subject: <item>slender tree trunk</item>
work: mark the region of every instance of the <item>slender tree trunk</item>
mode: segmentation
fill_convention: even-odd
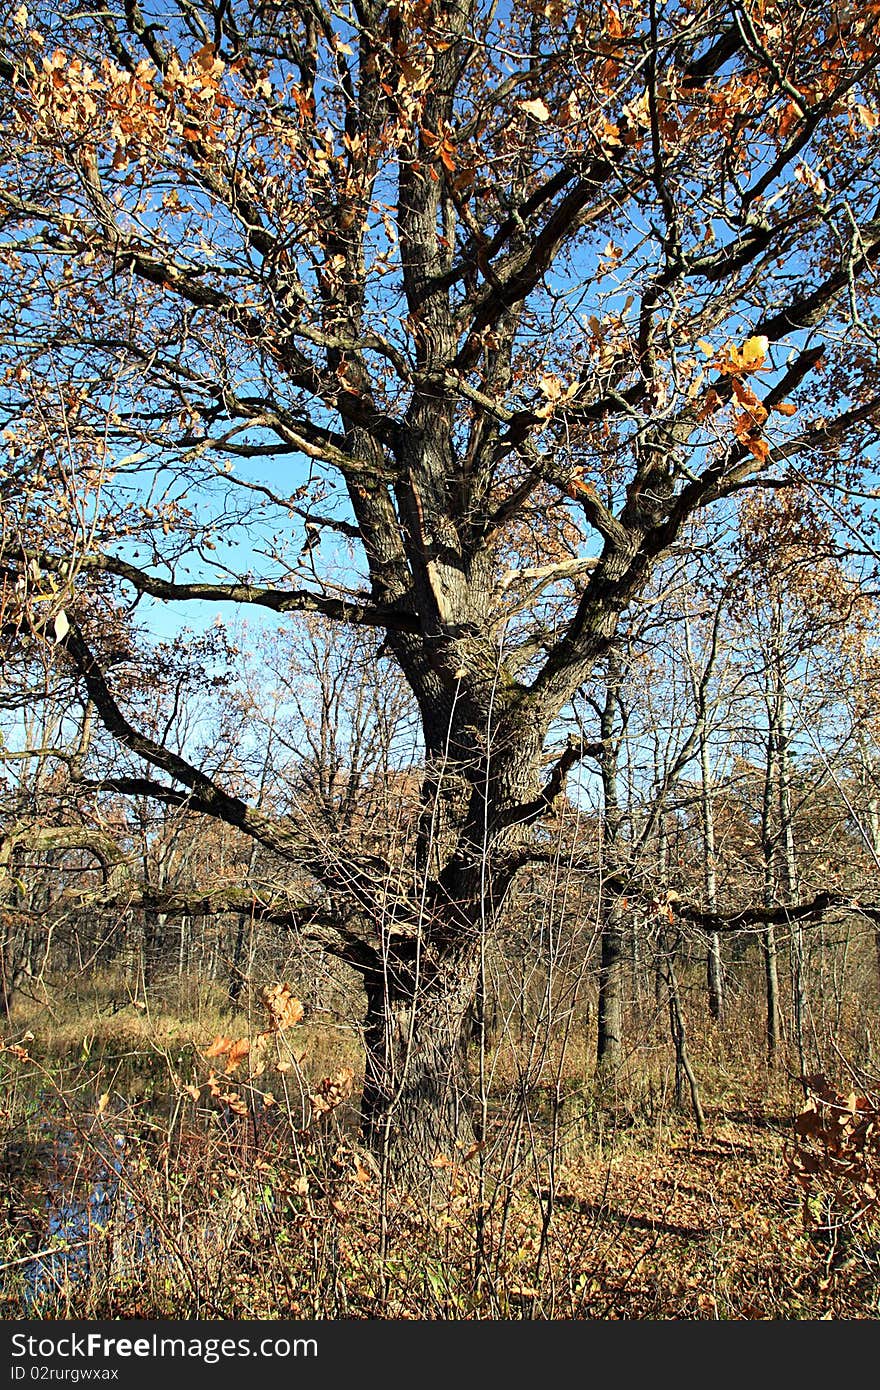
[[[701,786],[701,803],[703,826],[704,864],[704,887],[706,910],[713,914],[717,912],[717,885],[715,825],[708,740],[704,732],[700,739]],[[709,1011],[712,1018],[719,1023],[723,1020],[724,1003],[723,996],[723,968],[719,932],[712,932],[709,937],[707,963],[707,986]]]
[[[0,940],[0,1010],[8,1019],[15,995],[25,974],[24,964],[27,953],[25,947],[27,933],[26,920],[27,891],[24,882],[25,869],[21,862],[18,850],[14,848],[10,865],[10,875],[13,885],[10,903],[15,911],[2,914],[2,936]]]
[[[767,672],[768,740],[768,774],[764,810],[765,842],[770,849],[764,860],[772,865],[771,885],[774,880],[780,890],[783,904],[788,907],[797,905],[799,898],[798,872],[794,837],[791,788],[790,740],[788,725],[787,673],[785,663],[785,618],[781,598],[774,594],[771,607]],[[791,981],[794,1037],[801,1076],[806,1072],[805,1040],[806,992],[803,931],[800,922],[792,921],[790,927]],[[775,832],[770,828],[775,815]]]
[[[191,923],[188,915],[184,913],[181,917],[179,927],[178,972],[178,981],[182,982],[188,972],[188,946]]]
[[[622,1060],[623,1040],[624,935],[622,918],[623,914],[620,896],[615,896],[609,907],[602,927],[598,1011],[597,1063],[607,1069],[616,1069]]]
[[[244,952],[245,929],[248,918],[245,913],[239,913],[237,918],[236,933],[229,975],[228,996],[230,1004],[234,1006],[238,1003],[244,978],[244,973],[240,967]]]
[[[869,799],[868,803],[869,823],[872,849],[876,867],[880,868],[880,800],[877,796],[872,794]],[[878,984],[880,984],[880,923],[875,928],[874,940],[875,944]],[[865,759],[865,771],[867,774],[867,759]]]
[[[665,815],[661,814],[658,825],[657,840],[657,888],[658,896],[668,890],[668,872],[669,854],[668,829]],[[655,1004],[659,1010],[663,1003],[664,991],[664,942],[663,933],[654,922],[654,986]]]
[[[686,1042],[686,1029],[675,965],[675,959],[679,944],[679,936],[675,934],[665,944],[662,952],[664,977],[667,989],[671,1036],[673,1044],[675,1060],[675,1105],[680,1108],[683,1100],[683,1077],[687,1079],[696,1127],[699,1133],[703,1133],[705,1126],[705,1117],[698,1082],[689,1057]]]
[[[799,901],[799,886],[791,800],[791,776],[787,714],[787,700],[783,673],[779,663],[777,670],[779,813],[784,884],[786,904],[795,907]],[[795,1042],[801,1077],[806,1076],[808,1070],[806,1057],[805,1024],[807,1008],[804,935],[801,920],[793,920],[790,925],[793,1016]]]
[[[774,925],[768,924],[763,933],[762,940],[762,951],[764,963],[766,1002],[767,1032],[767,1062],[770,1069],[774,1069],[778,1061],[781,1039],[777,949]]]
[[[625,978],[624,923],[620,855],[621,815],[617,783],[618,773],[619,740],[615,738],[615,715],[621,676],[618,654],[613,649],[609,655],[605,698],[600,717],[600,729],[603,749],[600,762],[604,799],[602,913],[601,952],[598,1002],[597,1065],[611,1073],[621,1064],[623,1052],[623,1009]]]
[[[766,1008],[766,1051],[768,1067],[772,1070],[777,1064],[781,1042],[777,949],[774,925],[769,922],[762,932],[762,950],[764,965]],[[775,904],[775,886],[774,882],[775,848],[772,826],[772,811],[776,778],[776,755],[775,732],[771,722],[768,738],[762,813],[762,840],[765,907],[772,908]]]
[[[702,679],[698,679],[693,650],[689,615],[685,616],[685,641],[699,731],[699,747],[701,778],[701,810],[703,834],[704,897],[706,910],[713,913],[717,912],[717,887],[715,825],[709,740],[707,700],[705,679],[708,675],[708,667]],[[709,934],[707,958],[707,999],[710,1015],[719,1024],[723,1017],[723,967],[719,932]],[[713,647],[709,667],[714,664],[715,642],[713,637]]]

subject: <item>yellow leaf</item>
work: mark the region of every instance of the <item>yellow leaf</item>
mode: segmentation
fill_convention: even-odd
[[[697,341],[697,346],[706,356],[712,358],[715,354],[715,350],[712,345],[706,339],[702,338]]]
[[[769,342],[767,337],[763,335],[755,335],[746,340],[739,354],[739,360],[744,370],[753,371],[761,367],[769,351]]]
[[[97,1107],[97,1114],[103,1114],[109,1105],[110,1097],[109,1093],[102,1093],[99,1099]]]

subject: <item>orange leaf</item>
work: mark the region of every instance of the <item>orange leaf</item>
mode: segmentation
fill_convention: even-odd
[[[227,1070],[234,1070],[248,1054],[250,1051],[250,1042],[244,1038],[233,1043],[228,1052]]]
[[[565,490],[568,496],[575,500],[595,494],[595,484],[576,474],[569,479]]]
[[[209,42],[205,44],[195,52],[193,56],[195,61],[202,69],[206,71],[210,70],[213,65],[215,57],[215,49],[214,44]]]
[[[753,391],[742,383],[738,378],[733,377],[731,381],[732,389],[737,398],[743,405],[752,406],[757,406],[759,402],[757,397]]]
[[[769,446],[765,440],[758,438],[749,438],[744,441],[752,454],[762,463],[766,462],[770,452]]]

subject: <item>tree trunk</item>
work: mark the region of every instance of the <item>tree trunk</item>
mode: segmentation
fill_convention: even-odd
[[[248,919],[247,914],[239,913],[237,919],[236,934],[232,958],[230,963],[229,980],[227,991],[229,1001],[232,1006],[237,1006],[240,996],[243,982],[245,977],[241,967],[241,963],[244,952],[245,930]]]
[[[676,1107],[681,1108],[683,1097],[683,1078],[687,1079],[695,1122],[698,1133],[703,1134],[705,1126],[705,1117],[698,1082],[689,1057],[686,1041],[686,1029],[675,967],[675,961],[680,939],[677,934],[671,934],[668,941],[662,941],[663,971],[667,989],[670,1027],[675,1059],[675,1083],[674,1098]]]
[[[791,800],[791,781],[785,688],[781,672],[778,689],[779,724],[778,731],[779,765],[779,809],[786,904],[794,906],[799,903],[799,888]],[[801,1077],[805,1077],[808,1070],[806,1055],[805,1024],[807,1009],[804,936],[802,923],[797,919],[791,922],[791,969],[794,1035]]]
[[[713,914],[717,912],[717,886],[715,824],[709,740],[706,682],[709,670],[714,661],[714,642],[709,664],[702,679],[698,679],[692,646],[690,620],[686,613],[685,622],[685,641],[699,731],[699,745],[701,780],[700,796],[703,834],[703,857],[705,910]],[[723,1015],[723,970],[719,932],[709,934],[707,961],[707,999],[710,1015],[716,1022],[721,1022]]]
[[[776,784],[777,756],[775,729],[772,716],[768,733],[761,830],[764,882],[763,889],[764,905],[769,909],[775,906],[774,872],[776,857],[776,845],[772,827],[772,818]],[[762,933],[762,949],[764,965],[766,1005],[766,1053],[768,1067],[772,1070],[777,1064],[780,1047],[780,1012],[776,939],[774,925],[769,922]]]
[[[704,848],[704,885],[706,910],[714,915],[717,911],[717,887],[714,806],[711,793],[711,771],[708,741],[704,733],[700,738],[701,793]],[[709,937],[707,964],[707,986],[709,1011],[712,1018],[719,1023],[723,1020],[723,970],[719,932],[712,932]]]
[[[620,664],[616,651],[609,652],[605,699],[600,718],[602,749],[600,768],[604,796],[602,914],[601,955],[599,979],[597,1050],[597,1065],[609,1072],[615,1071],[622,1061],[623,1043],[623,1009],[625,969],[622,882],[619,841],[622,821],[617,784],[620,741],[615,736],[615,715],[621,678]]]
[[[880,872],[880,801],[872,791],[868,801],[868,808],[870,843],[875,866]],[[875,928],[874,936],[878,984],[880,984],[880,923]],[[864,736],[860,740],[862,756],[862,776],[866,781],[869,774],[869,760],[865,749]]]
[[[623,1035],[624,936],[622,918],[621,900],[616,898],[610,905],[602,928],[598,1010],[597,1064],[607,1070],[616,1069],[622,1061]]]
[[[768,924],[764,930],[762,940],[762,949],[764,961],[767,1023],[766,1046],[768,1067],[772,1069],[776,1066],[779,1054],[781,1038],[777,953],[774,925]]]
[[[444,1186],[444,1175],[464,1159],[475,1140],[472,1119],[473,1089],[468,1067],[467,1051],[478,978],[479,953],[473,948],[455,951],[414,988],[398,977],[366,980],[367,1007],[364,1026],[366,1058],[361,1108],[362,1135],[385,1169],[409,1191],[429,1195],[432,1189]]]

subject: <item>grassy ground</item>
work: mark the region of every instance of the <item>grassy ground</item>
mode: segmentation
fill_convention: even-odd
[[[748,1318],[874,1318],[880,1311],[880,1232],[870,1200],[861,1216],[816,1176],[803,1188],[792,1171],[793,1120],[804,1094],[785,1076],[770,1083],[738,1033],[694,1040],[694,1056],[704,1084],[707,1120],[703,1135],[671,1101],[669,1068],[645,1047],[612,1098],[580,1070],[588,1047],[572,1049],[564,1075],[550,1066],[527,1087],[515,1084],[515,1058],[501,1049],[495,1054],[489,1131],[484,1149],[443,1172],[445,1199],[434,1206],[388,1188],[357,1141],[354,1119],[359,1053],[355,1033],[314,1023],[279,1032],[231,1069],[228,1043],[254,1035],[255,1020],[228,1014],[220,997],[205,990],[176,1007],[110,1006],[97,985],[90,998],[49,1009],[24,1003],[5,1029],[0,1146],[2,1315],[47,1317]]]

